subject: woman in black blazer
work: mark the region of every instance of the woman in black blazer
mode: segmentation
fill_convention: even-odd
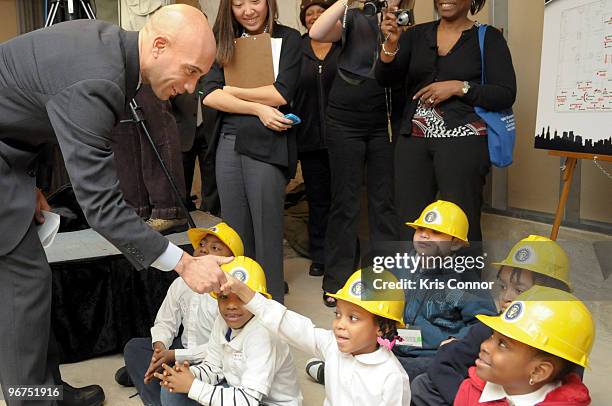
[[[274,299],[282,303],[284,296],[283,273],[283,212],[286,181],[295,173],[297,158],[295,134],[290,121],[283,116],[290,111],[289,105],[295,94],[299,77],[301,59],[300,34],[295,30],[277,23],[277,0],[240,1],[222,0],[213,31],[217,42],[217,60],[203,81],[204,104],[219,111],[215,129],[215,136],[212,151],[216,151],[216,178],[221,204],[222,218],[239,233],[245,246],[245,254],[257,260],[266,272],[268,290]],[[265,33],[282,40],[278,74],[273,84],[255,88],[239,88],[226,85],[223,67],[231,61],[234,50],[234,39],[241,37]]]

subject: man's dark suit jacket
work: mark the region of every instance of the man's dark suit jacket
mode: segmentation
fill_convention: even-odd
[[[31,225],[35,207],[34,170],[36,166],[36,151],[45,143],[59,143],[75,193],[90,225],[113,244],[139,269],[147,267],[165,251],[169,241],[148,227],[124,201],[119,188],[112,153],[109,147],[109,136],[120,115],[135,93],[139,82],[139,53],[137,32],[128,32],[108,23],[92,20],[78,20],[59,24],[20,36],[0,45],[0,256],[9,253],[17,246]]]

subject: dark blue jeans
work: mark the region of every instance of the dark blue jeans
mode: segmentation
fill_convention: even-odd
[[[124,357],[128,373],[132,381],[137,389],[142,401],[145,406],[161,406],[160,391],[161,386],[156,378],[148,384],[144,384],[144,376],[149,366],[153,353],[152,342],[150,337],[132,338],[124,347]],[[183,348],[180,337],[176,337],[170,348],[172,349]]]

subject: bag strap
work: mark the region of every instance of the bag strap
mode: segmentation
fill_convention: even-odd
[[[486,31],[488,26],[485,24],[480,24],[478,28],[479,45],[480,49],[481,59],[481,67],[482,71],[481,78],[481,84],[485,84],[485,69],[484,48],[484,44]]]

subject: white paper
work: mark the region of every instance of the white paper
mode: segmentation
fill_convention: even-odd
[[[48,247],[52,244],[59,229],[60,223],[60,217],[58,214],[47,211],[41,211],[46,221],[42,224],[37,226],[38,235],[42,245],[44,249]]]
[[[273,61],[274,77],[276,81],[279,71],[280,60],[282,45],[282,38],[272,38],[271,43]]]

